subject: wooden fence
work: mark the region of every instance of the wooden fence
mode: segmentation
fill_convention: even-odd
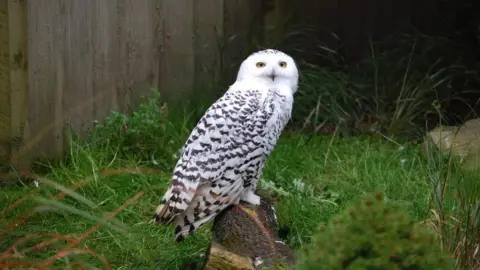
[[[16,164],[39,156],[58,157],[65,149],[65,129],[70,127],[77,132],[89,132],[94,120],[104,119],[112,110],[128,111],[137,104],[140,97],[153,87],[157,87],[164,96],[171,98],[182,95],[209,74],[220,74],[220,63],[229,63],[223,69],[229,69],[240,60],[254,25],[261,16],[261,1],[253,0],[2,0],[0,5],[0,161]]]
[[[369,51],[370,37],[375,39],[406,28],[412,23],[423,29],[446,29],[446,22],[440,23],[439,15],[429,9],[436,1],[426,0],[419,4],[411,0],[399,1],[387,0],[334,0],[330,1],[288,0],[1,0],[0,8],[0,164],[21,160],[28,161],[39,156],[58,157],[65,149],[65,130],[71,128],[80,134],[90,131],[94,120],[102,120],[113,110],[127,112],[137,105],[140,97],[152,87],[157,87],[165,98],[172,99],[183,97],[197,85],[217,80],[220,76],[230,78],[245,55],[247,44],[255,37],[261,38],[264,26],[274,27],[279,40],[289,33],[281,32],[295,24],[302,24],[320,30],[295,50],[314,53],[319,49],[316,42],[320,41],[332,48],[341,48],[346,59],[354,62]],[[340,41],[332,37],[331,32],[340,37]]]

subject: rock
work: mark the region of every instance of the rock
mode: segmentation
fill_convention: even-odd
[[[480,167],[480,118],[476,119],[473,119],[466,122],[460,126],[438,126],[427,134],[422,146],[424,152],[431,149],[433,145],[435,149],[440,150],[442,154],[448,155],[451,149],[452,155],[457,158],[459,162],[467,168],[476,168]]]
[[[274,266],[280,264],[294,265],[296,261],[293,251],[285,244],[281,240],[277,235],[278,226],[274,208],[266,201],[262,199],[261,203],[257,208],[244,203],[235,206],[231,206],[225,210],[216,217],[212,228],[213,234],[213,240],[206,257],[205,270],[220,269],[258,269],[261,267]]]

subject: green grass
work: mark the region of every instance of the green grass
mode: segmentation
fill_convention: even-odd
[[[418,149],[414,147],[408,147],[400,151],[397,146],[385,140],[370,137],[350,138],[314,137],[308,144],[302,136],[297,136],[290,138],[285,138],[280,141],[265,170],[264,178],[275,183],[290,194],[280,201],[278,207],[280,222],[291,230],[287,243],[296,247],[309,241],[311,236],[317,229],[319,225],[327,221],[353,199],[358,198],[368,192],[377,191],[385,192],[387,197],[405,206],[409,212],[419,219],[423,217],[428,200],[429,185],[425,180],[426,175],[414,173],[421,170],[423,165],[418,154]],[[304,192],[295,185],[296,180],[306,185]]]
[[[39,187],[32,182],[21,182],[3,187],[0,191],[0,229],[0,267],[13,262],[39,264],[45,260],[58,268],[76,265],[83,269],[90,264],[105,270],[107,262],[114,269],[182,269],[185,264],[201,262],[210,241],[209,226],[203,227],[179,245],[173,241],[173,228],[155,225],[150,222],[153,213],[168,184],[175,160],[172,156],[184,142],[198,116],[196,111],[180,117],[176,114],[168,113],[167,107],[160,103],[158,95],[146,101],[131,117],[115,112],[83,143],[72,142],[70,152],[65,159],[54,164],[43,164],[45,173],[37,177]],[[432,179],[440,182],[449,178],[447,191],[435,213],[457,213],[456,217],[468,212],[466,207],[472,202],[466,199],[460,204],[456,201],[468,192],[459,193],[461,184],[470,193],[469,198],[478,198],[478,189],[468,188],[464,179],[478,179],[474,174],[465,175],[464,171],[453,169],[443,159],[423,158],[419,146],[412,143],[397,143],[380,136],[341,137],[337,136],[308,136],[289,132],[282,136],[265,168],[260,187],[278,197],[276,208],[282,231],[288,245],[297,250],[309,242],[321,224],[325,224],[352,201],[372,191],[382,191],[386,199],[401,206],[419,222],[426,221],[435,231],[445,219],[431,219],[431,203]],[[468,228],[473,221],[464,226],[444,227],[443,244],[449,249],[457,247],[461,242],[454,232],[478,232]],[[468,186],[478,186],[479,181],[469,181]],[[151,159],[153,154],[158,164],[153,166]]]
[[[91,234],[78,247],[87,247],[104,256],[115,269],[150,269],[154,264],[163,269],[175,269],[188,260],[200,260],[209,242],[208,228],[198,231],[184,243],[177,244],[173,241],[171,228],[166,228],[148,223],[169,179],[169,171],[150,174],[146,172],[136,174],[125,172],[127,167],[133,172],[150,166],[139,161],[117,159],[110,162],[104,155],[86,147],[75,147],[68,165],[53,167],[46,178],[68,188],[80,180],[89,178],[89,182],[75,191],[88,202],[83,203],[69,196],[52,206],[37,213],[26,222],[8,234],[8,242],[21,235],[31,233],[80,234],[98,223],[91,215],[101,218],[103,214],[119,208],[129,199],[142,191],[142,196],[114,217],[124,227],[112,223],[110,227],[104,227]],[[403,205],[419,220],[424,216],[428,201],[429,187],[426,181],[426,174],[417,171],[425,171],[418,155],[418,149],[410,146],[400,152],[397,146],[380,139],[367,138],[337,139],[331,141],[331,137],[315,137],[308,142],[300,135],[282,138],[269,161],[263,178],[286,190],[285,196],[280,194],[277,209],[281,225],[290,229],[286,242],[293,247],[298,247],[307,242],[319,225],[326,222],[349,201],[373,190],[384,191],[387,197]],[[33,191],[35,199],[24,202],[7,214],[3,222],[7,223],[22,214],[30,212],[38,206],[41,198],[45,200],[59,192],[47,183],[40,182],[38,189],[31,184],[21,187],[13,186],[2,189],[1,196],[7,199],[0,203],[0,209],[4,209],[27,193]],[[63,211],[57,211],[59,206],[72,207],[79,213],[72,213],[68,208]],[[48,257],[54,253],[40,253],[31,256]],[[306,185],[305,190],[300,189],[297,181]],[[402,159],[407,159],[403,166]]]
[[[143,194],[115,216],[115,222],[111,222],[90,234],[76,248],[87,248],[105,257],[114,269],[179,269],[184,262],[200,261],[209,242],[208,225],[180,244],[174,243],[172,229],[148,224],[153,212],[169,180],[170,171],[149,172],[148,156],[133,158],[119,157],[111,158],[114,154],[82,145],[74,145],[68,163],[52,167],[46,177],[59,185],[70,187],[82,180],[90,180],[75,191],[85,202],[69,196],[47,207],[39,208],[40,202],[48,203],[59,191],[49,184],[41,181],[37,189],[31,184],[22,187],[14,186],[3,188],[0,193],[5,200],[0,201],[0,209],[5,209],[29,192],[34,192],[32,199],[22,203],[6,214],[0,226],[5,228],[20,215],[36,212],[26,222],[2,237],[4,247],[11,245],[19,237],[35,233],[44,233],[78,236],[93,227],[106,213],[121,208],[125,202],[138,194]],[[351,200],[375,190],[384,192],[387,198],[401,204],[419,221],[423,219],[428,208],[430,186],[428,182],[427,164],[420,158],[418,147],[406,145],[403,150],[385,139],[366,137],[345,139],[320,136],[308,140],[301,135],[285,135],[279,142],[265,169],[262,185],[271,192],[281,187],[285,192],[276,192],[279,197],[277,209],[281,226],[288,228],[287,242],[291,247],[298,248],[307,243],[320,224],[325,223]],[[24,254],[31,258],[47,258],[55,254],[53,246],[50,252],[33,252]],[[84,261],[98,265],[99,261],[93,257],[85,257]],[[58,265],[67,264],[68,260],[59,260]],[[174,159],[164,162],[172,167]],[[65,242],[59,247],[66,247]]]

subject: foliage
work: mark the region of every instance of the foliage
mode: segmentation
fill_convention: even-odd
[[[183,140],[193,124],[194,113],[179,116],[178,114],[170,114],[166,103],[162,102],[159,92],[155,89],[153,89],[150,96],[144,97],[145,101],[130,115],[114,111],[106,119],[103,123],[97,123],[87,143],[92,147],[97,148],[115,148],[115,151],[111,151],[113,155],[120,154],[124,156],[137,157],[153,157],[157,160],[161,161],[159,165],[161,168],[168,169],[167,165],[172,162],[172,157],[183,144]]]
[[[208,234],[200,232],[180,247],[174,245],[173,234],[170,228],[151,225],[149,221],[159,197],[166,189],[175,160],[172,156],[186,139],[196,110],[187,115],[168,113],[167,106],[161,103],[157,92],[153,90],[153,96],[146,98],[146,102],[131,114],[113,112],[102,124],[98,124],[87,141],[80,142],[75,139],[70,143],[69,155],[59,164],[43,164],[48,172],[42,175],[33,173],[29,176],[36,181],[19,186],[15,185],[1,190],[0,210],[0,267],[30,267],[84,269],[108,269],[125,267],[135,269],[176,269],[180,264],[190,261],[199,261],[206,248]],[[162,170],[152,169],[151,153],[156,153],[155,158]]]
[[[361,200],[330,221],[327,227],[322,227],[314,241],[313,245],[308,245],[305,251],[305,256],[297,269],[439,269],[454,269],[454,264],[449,255],[441,251],[433,233],[415,224],[414,220],[400,208],[390,203],[385,203],[382,194],[378,193],[374,196],[366,196]]]
[[[0,240],[2,248],[0,252],[0,267],[13,257],[18,258],[17,265],[30,266],[43,263],[48,258],[51,265],[61,267],[69,266],[73,269],[87,269],[93,266],[105,268],[108,263],[112,268],[147,269],[182,269],[185,263],[200,262],[206,251],[210,238],[208,226],[198,231],[181,244],[174,243],[172,228],[149,224],[153,212],[168,183],[175,160],[172,156],[156,154],[155,158],[168,169],[152,169],[150,153],[146,146],[153,144],[147,139],[134,148],[117,135],[124,122],[111,121],[103,124],[87,142],[73,142],[66,162],[54,166],[48,164],[48,174],[31,176],[39,181],[38,188],[33,183],[20,186],[10,186],[0,190],[0,216]],[[309,243],[316,232],[319,224],[326,223],[347,204],[366,191],[379,190],[406,210],[418,221],[425,219],[425,213],[428,208],[430,183],[425,181],[437,168],[420,158],[418,145],[406,144],[401,147],[385,139],[365,136],[346,138],[331,136],[313,136],[309,139],[301,134],[284,134],[267,162],[260,185],[274,198],[282,236],[290,247],[298,249]],[[150,139],[148,132],[170,132],[178,136],[175,140],[179,146],[183,143],[193,122],[191,117],[177,116],[170,111],[167,116],[164,105],[164,117],[158,126],[136,124],[138,134]],[[156,149],[178,150],[166,140],[159,140]],[[150,107],[153,112],[144,111],[144,115],[155,115],[162,107],[161,103],[155,103],[160,105]],[[451,173],[459,180],[465,176],[456,170]],[[445,210],[454,209],[451,204],[445,204]],[[147,149],[143,152],[133,153],[134,149]],[[125,114],[123,119],[134,117]],[[455,193],[454,188],[446,193]]]
[[[302,128],[306,131],[321,131],[324,124],[339,126],[342,132],[348,134],[371,133],[382,133],[388,136],[416,138],[425,131],[425,124],[433,119],[436,124],[439,110],[442,121],[456,121],[461,113],[465,117],[465,111],[460,111],[457,107],[469,107],[464,97],[470,92],[469,86],[478,82],[478,76],[467,67],[459,64],[462,56],[451,52],[460,51],[460,46],[449,40],[422,36],[418,35],[396,35],[371,44],[370,55],[359,62],[349,66],[345,63],[341,65],[342,60],[338,55],[337,60],[319,67],[310,63],[301,63],[301,75],[299,92],[296,97],[293,127]],[[330,56],[337,56],[333,52]]]
[[[453,253],[459,269],[480,269],[480,257],[478,253],[480,246],[480,180],[479,173],[480,168],[476,167],[462,166],[452,153],[445,155],[441,151],[427,147],[425,158],[428,163],[429,175],[429,181],[431,185],[431,200],[428,215],[425,222],[431,228],[436,231],[440,238],[442,246],[449,250]]]
[[[346,128],[351,127],[352,119],[360,119],[363,107],[364,99],[356,90],[348,74],[340,71],[336,71],[305,64],[300,77],[301,85],[295,98],[295,104],[293,110],[292,122],[295,127],[307,131],[311,129],[315,132],[322,131],[325,124],[332,124],[342,126],[342,132],[346,131]]]
[[[48,266],[87,269],[92,267],[142,269],[182,269],[185,263],[200,262],[206,251],[210,237],[208,226],[201,229],[181,244],[174,243],[172,228],[149,224],[151,216],[171,177],[171,169],[176,161],[173,155],[186,139],[192,127],[204,110],[204,106],[173,110],[161,101],[156,91],[132,114],[112,113],[108,119],[97,126],[87,142],[73,141],[68,156],[59,164],[46,164],[47,174],[31,176],[38,182],[9,186],[0,190],[0,213],[0,268],[11,262],[18,266],[39,266],[48,261]],[[476,264],[474,229],[475,219],[470,219],[473,208],[468,208],[479,193],[467,185],[475,177],[460,170],[452,170],[447,174],[445,163],[421,159],[418,146],[410,143],[401,145],[377,136],[364,136],[345,138],[334,136],[313,136],[307,139],[302,133],[285,133],[268,160],[259,186],[274,198],[282,236],[290,247],[298,249],[310,243],[320,224],[327,222],[340,210],[365,191],[380,190],[414,217],[415,222],[427,219],[427,224],[438,232],[444,246],[452,251],[461,265],[461,260]],[[453,179],[446,189],[443,204],[430,215],[424,215],[430,207],[430,192],[435,176],[442,180]],[[338,83],[349,77],[338,72]],[[312,74],[313,79],[322,76],[327,79],[331,72],[320,75]],[[152,153],[159,164],[152,168]],[[455,200],[463,194],[468,195],[468,200]],[[434,219],[440,213],[439,208],[445,213],[442,218]]]

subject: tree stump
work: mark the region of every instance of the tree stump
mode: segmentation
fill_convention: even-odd
[[[261,267],[272,266],[282,264],[293,265],[296,261],[293,251],[285,244],[281,240],[278,236],[278,226],[274,208],[266,201],[262,198],[260,206],[255,207],[242,202],[238,205],[227,208],[215,218],[212,229],[213,233],[213,240],[207,252],[204,269],[209,270],[219,269],[246,270],[260,269]]]

